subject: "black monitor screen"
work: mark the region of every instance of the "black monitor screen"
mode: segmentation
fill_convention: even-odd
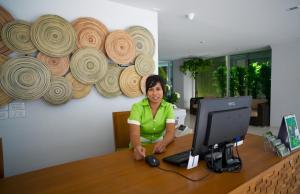
[[[247,132],[248,127],[250,119],[251,105],[252,96],[242,96],[240,97],[231,97],[225,98],[205,99],[199,101],[198,107],[199,107],[196,118],[195,128],[193,141],[192,148],[192,156],[198,155],[202,158],[208,151],[208,146],[221,143],[233,142],[236,138],[243,139]]]

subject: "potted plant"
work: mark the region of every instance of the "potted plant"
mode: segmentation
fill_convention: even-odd
[[[227,69],[225,65],[221,65],[216,69],[218,70],[215,70],[213,74],[214,78],[215,81],[221,97],[224,97],[226,94],[226,73]]]
[[[205,60],[201,58],[191,58],[186,60],[182,63],[184,64],[180,66],[180,71],[184,73],[186,75],[188,73],[190,73],[191,78],[193,79],[192,86],[193,84],[193,94],[191,95],[195,96],[195,89],[194,82],[196,78],[200,73],[202,71],[211,64],[209,60]]]

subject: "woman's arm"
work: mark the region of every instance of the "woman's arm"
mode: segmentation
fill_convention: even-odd
[[[166,126],[166,132],[164,137],[162,141],[158,142],[154,145],[153,152],[154,153],[160,153],[164,152],[167,146],[174,140],[175,136],[175,124],[173,123],[167,123]]]
[[[143,147],[142,146],[140,140],[140,126],[138,125],[133,124],[129,124],[130,140],[131,143],[133,147],[134,155],[135,159],[138,160],[142,159],[144,158],[146,153],[146,149]]]

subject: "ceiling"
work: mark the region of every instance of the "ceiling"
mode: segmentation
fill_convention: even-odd
[[[110,1],[158,12],[158,50],[159,60],[172,60],[194,56],[207,57],[214,57],[229,54],[241,53],[246,51],[257,50],[273,45],[300,39],[300,0],[201,0],[110,0]],[[196,15],[193,20],[189,20],[186,15],[192,12]],[[289,7],[293,9],[288,11]]]

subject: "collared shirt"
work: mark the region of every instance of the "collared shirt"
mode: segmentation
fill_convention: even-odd
[[[164,134],[166,126],[166,123],[175,123],[173,107],[171,103],[169,103],[164,100],[163,99],[161,103],[154,118],[153,117],[150,105],[148,99],[149,98],[144,98],[144,99],[137,103],[133,104],[130,115],[128,119],[128,123],[131,124],[139,125],[140,126],[140,130],[141,142],[144,143],[152,143],[158,140],[159,139],[161,139]]]

